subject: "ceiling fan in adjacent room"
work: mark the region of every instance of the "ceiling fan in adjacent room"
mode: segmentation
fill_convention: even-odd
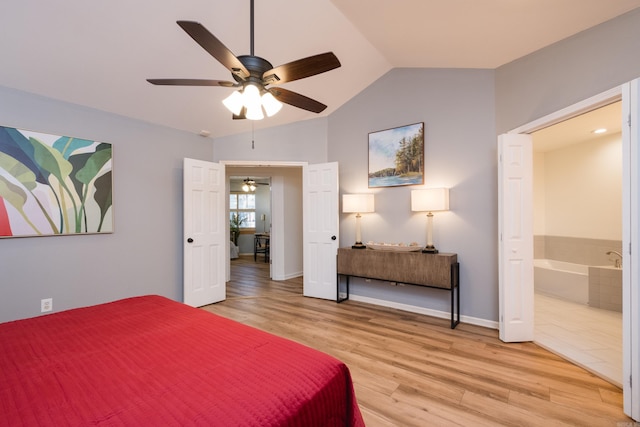
[[[258,184],[259,185],[269,185],[269,183],[256,182],[256,180],[250,178],[246,178],[243,182],[242,189],[243,191],[248,192],[252,192],[256,190]]]
[[[190,86],[216,86],[238,88],[222,102],[233,114],[233,119],[242,119],[259,120],[264,118],[264,112],[269,116],[276,114],[284,103],[312,112],[319,113],[326,109],[326,105],[300,94],[280,87],[281,84],[309,77],[332,70],[341,66],[339,60],[332,52],[328,52],[304,58],[275,67],[265,59],[254,55],[254,0],[250,0],[250,55],[236,56],[219,40],[200,23],[191,21],[177,21],[178,25],[211,55],[231,72],[234,81],[199,79],[146,79],[151,83],[157,85]]]

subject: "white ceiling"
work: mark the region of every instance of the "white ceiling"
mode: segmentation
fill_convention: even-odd
[[[75,0],[16,0],[4,2],[0,19],[0,85],[30,92],[194,133],[207,130],[215,137],[250,131],[250,121],[233,121],[221,102],[231,89],[218,87],[162,87],[148,84],[145,78],[181,78],[230,79],[230,73],[211,57],[176,24],[175,20],[194,20],[200,22],[237,55],[249,54],[249,0],[224,1],[218,0],[121,0],[99,1]],[[494,68],[640,6],[640,0],[394,0],[272,0],[268,2],[255,0],[255,53],[276,65],[332,50],[342,62],[342,68],[282,86],[328,104],[323,115],[330,114],[393,67]],[[254,123],[257,129],[313,118],[318,115],[286,105],[275,117]]]

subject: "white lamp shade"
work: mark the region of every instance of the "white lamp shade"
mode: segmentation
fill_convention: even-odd
[[[250,120],[262,120],[264,116],[262,109],[262,103],[261,98],[260,91],[256,85],[252,84],[246,84],[243,91],[243,97],[244,105],[246,108],[246,118]]]
[[[223,103],[233,114],[238,115],[240,114],[243,106],[243,98],[242,94],[238,91],[234,90],[231,95],[224,99]]]
[[[270,92],[267,92],[262,95],[262,104],[269,118],[279,112],[282,107],[282,103],[275,98]]]
[[[343,213],[369,213],[374,212],[374,194],[344,194],[342,201]]]
[[[411,210],[417,212],[425,212],[444,211],[449,210],[449,188],[433,188],[433,189],[411,190]]]

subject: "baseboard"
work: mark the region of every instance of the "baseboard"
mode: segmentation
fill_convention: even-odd
[[[451,319],[450,313],[406,304],[372,298],[351,294],[350,294],[349,299],[355,301],[367,303],[396,309],[413,313],[426,315],[446,319]],[[460,319],[461,323],[471,324],[492,329],[498,329],[499,325],[498,322],[474,317],[461,315]]]
[[[277,276],[279,277],[274,276],[272,279],[272,280],[277,281],[282,281],[299,277],[303,276],[303,273],[301,272],[294,272],[296,273],[291,273],[281,276],[283,277]]]

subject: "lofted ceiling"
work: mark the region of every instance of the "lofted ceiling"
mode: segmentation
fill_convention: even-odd
[[[145,82],[147,78],[193,78],[230,80],[230,73],[198,45],[176,24],[177,19],[199,21],[236,55],[249,54],[249,0],[224,1],[218,0],[135,0],[88,1],[84,0],[18,0],[5,2],[0,19],[0,85],[194,133],[205,131],[216,137],[250,131],[252,123],[246,120],[233,120],[221,102],[232,89],[219,87],[158,87]],[[295,91],[329,105],[322,115],[330,114],[391,69],[397,67],[494,68],[636,8],[640,0],[394,0],[321,0],[307,1],[285,0],[255,0],[255,54],[269,60],[274,66],[332,50],[341,61],[342,67],[323,74],[283,85],[287,89]],[[286,105],[278,115],[253,124],[258,129],[314,118],[318,115]]]

